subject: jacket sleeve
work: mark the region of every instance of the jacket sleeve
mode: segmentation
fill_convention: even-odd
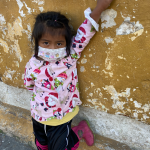
[[[41,70],[40,69],[43,64],[43,61],[39,60],[38,60],[33,56],[26,65],[25,69],[24,78],[24,84],[26,88],[30,91],[33,91],[33,89],[35,85],[35,81],[37,80],[37,76],[41,73]]]
[[[90,17],[91,9],[89,8],[84,11],[84,12],[86,20],[82,23],[80,27],[78,28],[76,36],[73,37],[72,42],[71,51],[71,55],[72,59],[76,59],[80,58],[81,53],[86,46],[89,42],[90,40],[98,30],[99,26],[99,24],[98,24]]]
[[[31,65],[30,67],[30,63],[29,61],[26,65],[25,69],[24,78],[24,85],[29,91],[33,91],[34,85],[34,76],[33,78],[32,74],[30,70],[32,70]]]

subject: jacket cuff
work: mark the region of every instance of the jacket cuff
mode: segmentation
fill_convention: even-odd
[[[90,17],[91,12],[92,12],[90,8],[87,8],[84,12],[85,18],[87,18],[91,23],[94,27],[96,31],[99,31],[99,24],[95,22],[95,20]]]

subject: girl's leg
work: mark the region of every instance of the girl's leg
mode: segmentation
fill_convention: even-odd
[[[79,146],[79,139],[75,132],[71,129],[70,134],[70,144],[67,149],[64,150],[76,150]]]
[[[41,145],[36,138],[35,141],[36,139],[35,143],[37,147],[38,150],[48,150],[48,145]]]
[[[32,118],[33,125],[33,129],[35,137],[35,143],[36,145],[38,150],[48,150],[48,146],[47,142],[48,144],[46,133],[45,135],[44,125],[38,122]]]
[[[48,142],[48,150],[76,150],[78,148],[79,144],[79,140],[77,136],[71,129],[71,122],[73,121],[70,121],[66,123],[58,126],[46,126],[46,131]]]
[[[87,144],[88,145],[90,146],[94,144],[94,138],[93,134],[86,121],[85,120],[80,122],[78,126],[76,126],[71,129],[71,124],[72,120],[64,124],[57,126],[47,126],[40,123],[32,119],[33,121],[33,126],[34,132],[36,139],[36,145],[38,149],[39,150],[76,150],[79,146],[79,140],[82,138],[84,138]],[[48,146],[47,144],[48,142]]]

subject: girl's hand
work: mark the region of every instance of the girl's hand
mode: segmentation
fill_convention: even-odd
[[[113,0],[97,0],[97,7],[100,7],[102,10],[103,11],[110,5]]]
[[[92,17],[90,18],[93,18],[97,23],[99,20],[100,16],[102,12],[103,11],[110,5],[113,0],[97,0],[97,5],[93,11],[90,16]]]

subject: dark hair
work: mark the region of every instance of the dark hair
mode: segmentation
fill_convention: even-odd
[[[41,39],[43,34],[48,33],[52,35],[64,35],[66,40],[66,48],[67,56],[71,55],[70,54],[70,49],[72,37],[71,29],[69,25],[69,20],[63,15],[58,12],[56,12],[50,11],[52,12],[41,13],[38,15],[37,15],[32,34],[31,38],[31,42],[33,42],[33,39],[35,43],[35,47],[34,49],[35,53],[35,57],[38,58],[38,43],[40,39]]]

